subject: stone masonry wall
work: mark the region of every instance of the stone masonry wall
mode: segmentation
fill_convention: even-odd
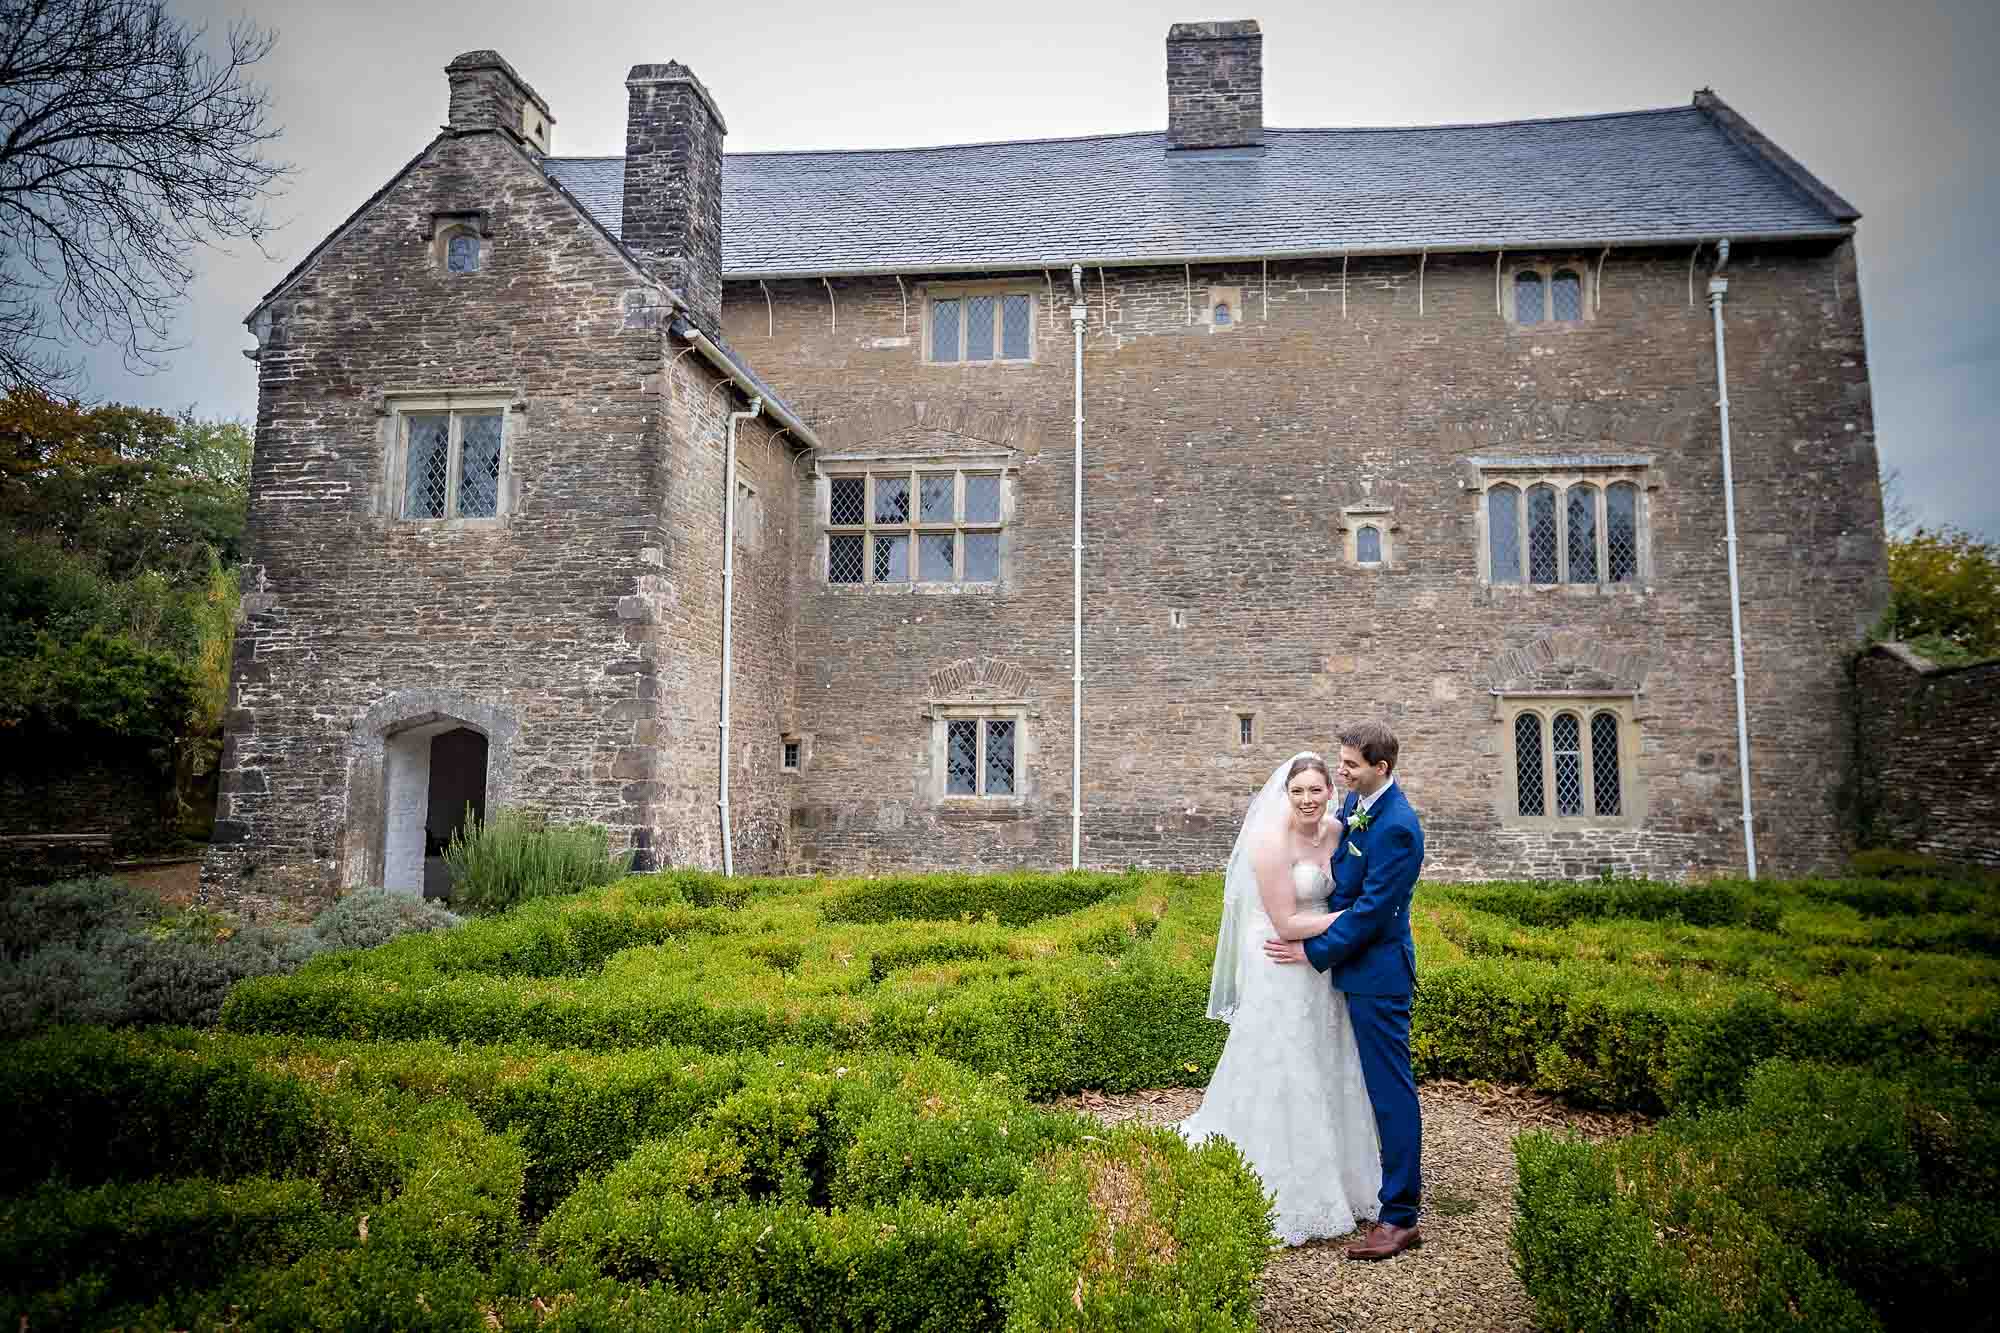
[[[1219,864],[1249,796],[1279,760],[1302,747],[1330,750],[1341,721],[1385,717],[1404,739],[1403,783],[1426,818],[1431,875],[1710,874],[1742,866],[1713,337],[1701,269],[1690,276],[1687,251],[1505,257],[1563,261],[1602,276],[1601,300],[1576,324],[1521,329],[1499,316],[1492,256],[1353,259],[1277,263],[1252,265],[1087,272],[1083,860],[1092,866]],[[757,283],[728,285],[722,318],[730,339],[840,451],[1005,449],[1012,509],[999,585],[956,590],[828,586],[818,498],[801,486],[797,504],[797,726],[814,736],[792,814],[797,865],[831,870],[1067,864],[1070,832],[1070,336],[1064,275],[1015,275],[1037,299],[1033,363],[933,366],[921,360],[923,277],[887,278],[834,279],[837,328],[820,282],[770,282],[773,328]],[[1827,249],[1736,246],[1726,302],[1759,860],[1777,873],[1836,865],[1845,845],[1835,794],[1848,750],[1844,663],[1885,594],[1869,388],[1850,245]],[[1649,579],[1637,587],[1494,587],[1481,583],[1472,456],[1649,453]],[[1596,681],[1582,659],[1627,663],[1640,735],[1634,776],[1647,813],[1637,826],[1518,830],[1500,815],[1509,790],[1495,697],[1511,656],[1536,644],[1564,644],[1537,683]],[[925,796],[933,777],[925,710],[939,669],[984,658],[1027,685],[1031,796],[1008,807],[943,809]],[[1374,570],[1349,564],[1342,508],[1387,508],[1388,561]],[[1221,328],[1207,317],[1210,288],[1224,288],[1238,318]],[[1254,714],[1252,744],[1238,742],[1238,714]]]
[[[746,404],[696,355],[673,358],[660,397],[675,455],[663,478],[663,500],[652,539],[665,569],[655,602],[659,694],[646,735],[659,786],[660,863],[722,868],[718,807],[722,630],[722,564],[727,418]],[[788,863],[789,778],[780,772],[779,736],[791,726],[793,681],[792,546],[796,488],[795,448],[775,435],[768,417],[743,421],[738,428],[738,510],[733,621],[730,798],[736,872],[780,874]]]
[[[652,559],[666,456],[659,393],[661,331],[644,315],[651,286],[501,135],[444,136],[277,297],[259,359],[260,392],[249,526],[251,571],[235,652],[215,847],[204,870],[205,893],[229,902],[324,897],[383,873],[385,736],[456,717],[490,738],[488,808],[511,803],[612,827],[614,848],[637,841],[654,825],[653,793],[627,775],[647,743],[637,702],[655,697],[650,631],[630,629],[620,610],[673,572]],[[510,511],[496,522],[405,521],[390,469],[397,394],[501,394],[507,420]],[[447,275],[425,234],[436,212],[484,211],[487,233],[480,272]]]
[[[2000,867],[2000,661],[1953,669],[1936,668],[1897,646],[1878,645],[1855,661],[1855,685],[1859,738],[1855,754],[1858,806],[1863,835],[1870,845],[1913,849],[1956,862]]]

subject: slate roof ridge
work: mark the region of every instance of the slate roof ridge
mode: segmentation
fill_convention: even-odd
[[[1419,124],[1340,126],[1266,126],[1266,135],[1383,134],[1457,130],[1485,130],[1658,116],[1701,114],[1701,109],[1691,103],[1666,106],[1542,117],[1526,117],[1494,121],[1471,121]],[[725,159],[823,157],[947,152],[966,149],[1063,145],[1150,138],[1165,140],[1165,130],[1134,130],[1063,136],[1045,136],[949,143],[873,147],[762,149],[725,153]],[[624,160],[624,154],[593,154],[589,155],[548,155],[548,160],[560,162],[608,162]]]

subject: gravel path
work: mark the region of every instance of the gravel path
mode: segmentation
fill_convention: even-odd
[[[1536,1129],[1572,1129],[1594,1138],[1628,1134],[1648,1124],[1643,1117],[1579,1111],[1547,1097],[1513,1088],[1434,1081],[1418,1087],[1424,1122],[1423,1247],[1388,1262],[1358,1263],[1343,1258],[1344,1239],[1278,1250],[1263,1278],[1259,1325],[1264,1330],[1367,1330],[1371,1333],[1418,1330],[1532,1331],[1531,1305],[1509,1263],[1508,1241],[1515,1174],[1510,1140],[1518,1133]],[[1184,1118],[1200,1105],[1200,1090],[1171,1089],[1112,1095],[1085,1092],[1059,1102],[1112,1123],[1133,1119],[1165,1124]]]

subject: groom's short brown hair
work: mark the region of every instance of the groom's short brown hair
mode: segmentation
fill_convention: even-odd
[[[1364,763],[1371,766],[1386,762],[1389,773],[1394,774],[1400,747],[1397,738],[1387,725],[1377,721],[1366,721],[1349,725],[1338,737],[1341,746],[1354,748],[1360,755]]]

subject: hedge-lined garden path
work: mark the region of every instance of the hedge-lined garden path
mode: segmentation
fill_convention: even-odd
[[[1645,1116],[1582,1111],[1540,1094],[1494,1085],[1433,1081],[1420,1084],[1425,1180],[1422,1248],[1384,1263],[1357,1263],[1344,1259],[1345,1240],[1318,1242],[1277,1252],[1263,1279],[1258,1327],[1265,1330],[1366,1330],[1370,1333],[1533,1330],[1531,1305],[1509,1262],[1508,1244],[1515,1180],[1512,1138],[1529,1130],[1572,1130],[1594,1139],[1625,1135],[1648,1125]],[[1169,1089],[1115,1095],[1086,1092],[1059,1101],[1111,1124],[1133,1119],[1166,1125],[1192,1114],[1202,1098],[1199,1090]]]

